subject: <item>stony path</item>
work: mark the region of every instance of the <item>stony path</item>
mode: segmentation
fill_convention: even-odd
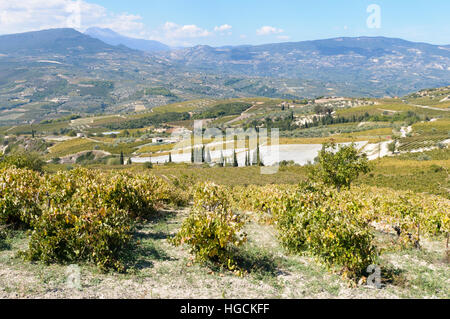
[[[257,105],[252,105],[252,106],[243,112],[242,112],[240,116],[225,123],[227,125],[234,123],[247,118],[251,116],[248,114],[247,113]]]
[[[409,103],[406,101],[404,102],[407,103],[409,105],[422,108],[427,109],[439,111],[443,111],[447,112],[450,111],[450,109],[444,109],[435,107],[420,105]]]

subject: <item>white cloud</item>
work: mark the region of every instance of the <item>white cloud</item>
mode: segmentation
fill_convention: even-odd
[[[232,29],[232,26],[227,24],[223,24],[225,25],[217,26],[214,28],[214,31],[219,32],[223,32],[228,31]]]
[[[0,3],[0,34],[16,33],[54,28],[74,28],[81,31],[93,26],[109,28],[126,35],[140,36],[145,37],[148,33],[140,16],[126,13],[116,14],[99,5],[80,0],[48,0],[44,1],[36,0],[6,1],[1,0]]]
[[[195,25],[184,25],[182,26],[172,22],[166,22],[162,28],[165,37],[172,39],[193,38],[197,38],[206,37],[212,35],[212,33],[205,29],[203,29]]]
[[[256,31],[257,35],[270,35],[283,33],[285,31],[282,29],[277,28],[270,26],[264,26],[262,27]]]
[[[114,13],[102,6],[82,0],[28,0],[14,1],[0,0],[0,34],[18,33],[32,31],[55,28],[74,28],[82,32],[91,27],[96,27],[109,28],[121,34],[131,37],[158,40],[173,45],[185,45],[189,43],[189,40],[207,37],[213,35],[213,33],[194,24],[186,25],[181,25],[171,22],[167,22],[155,30],[149,30],[145,25],[141,16],[124,12],[120,13]],[[232,26],[226,25],[218,27],[221,30],[228,31]]]

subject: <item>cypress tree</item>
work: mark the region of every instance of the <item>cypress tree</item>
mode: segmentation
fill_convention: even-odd
[[[220,167],[224,167],[224,158],[223,153],[221,150],[221,155],[219,161],[219,163],[218,163]]]
[[[258,143],[256,152],[257,156],[256,154],[257,158],[257,162],[255,163],[259,166],[261,166],[261,161],[260,152],[259,141]]]
[[[233,150],[233,167],[238,167],[237,155],[235,150]]]
[[[206,146],[202,145],[201,152],[201,162],[204,163],[205,163],[205,147]]]

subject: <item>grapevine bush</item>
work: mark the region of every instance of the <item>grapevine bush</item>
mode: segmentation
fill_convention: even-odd
[[[329,265],[339,265],[345,274],[352,276],[359,274],[376,259],[377,253],[374,244],[373,234],[375,229],[391,232],[398,235],[398,245],[420,247],[420,239],[425,236],[449,236],[450,201],[442,197],[374,187],[360,186],[339,191],[322,185],[306,183],[298,186],[291,185],[235,187],[233,191],[233,205],[238,209],[252,212],[259,222],[274,224],[278,231],[278,237],[283,246],[292,253],[310,253]]]
[[[3,156],[0,159],[0,167],[8,167],[13,166],[17,168],[21,168],[33,170],[38,172],[42,172],[42,169],[45,163],[40,157],[38,153],[23,151],[20,152]]]
[[[419,194],[408,191],[396,191],[386,188],[379,188],[362,186],[343,193],[343,196],[358,202],[363,206],[362,215],[365,219],[373,224],[383,225],[388,227],[398,235],[398,242],[403,246],[408,246],[413,245],[419,248],[421,237],[443,236],[448,236],[450,229],[450,200],[438,196],[425,194]]]
[[[377,252],[373,242],[373,236],[367,223],[359,216],[360,206],[354,203],[341,200],[335,197],[333,193],[325,193],[318,191],[297,191],[284,212],[276,215],[276,226],[281,244],[289,251],[293,253],[303,253],[307,252],[315,256],[329,266],[339,266],[345,276],[353,277],[362,274],[367,267],[374,262],[377,256]]]
[[[448,237],[450,232],[450,200],[438,196],[366,186],[357,186],[340,190],[319,184],[250,186],[225,187],[206,182],[189,188],[190,182],[177,181],[178,187],[168,180],[146,173],[135,175],[129,172],[108,172],[78,168],[74,170],[48,174],[7,164],[0,167],[0,229],[14,228],[30,229],[29,247],[23,254],[27,259],[61,263],[84,262],[92,263],[103,269],[124,270],[121,254],[131,242],[135,223],[155,216],[156,212],[167,206],[184,206],[193,198],[194,204],[189,215],[172,241],[175,245],[187,244],[196,260],[215,262],[234,271],[239,271],[233,257],[236,249],[246,241],[246,235],[243,231],[244,219],[234,211],[246,211],[259,222],[272,225],[276,228],[279,241],[291,253],[312,255],[331,267],[337,267],[350,277],[363,273],[367,266],[376,260],[378,252],[374,244],[374,230],[396,234],[398,245],[419,247],[424,237]]]
[[[8,225],[17,228],[29,227],[31,223],[41,215],[40,200],[41,202],[43,193],[39,191],[42,179],[38,173],[32,171],[20,169],[13,167],[0,168],[0,225]]]
[[[40,260],[47,263],[56,262],[76,262],[85,261],[93,263],[103,270],[112,269],[120,271],[124,270],[124,266],[120,260],[120,254],[131,240],[132,221],[125,211],[111,207],[105,207],[96,209],[85,207],[74,208],[67,206],[51,206],[34,225],[28,250],[24,254],[28,260]]]
[[[157,210],[167,205],[185,205],[188,199],[182,193],[167,181],[149,174],[134,176],[128,173],[114,173],[78,168],[71,171],[40,175],[30,170],[8,166],[0,170],[0,224],[16,227],[30,228],[31,234],[28,250],[22,253],[28,260],[40,260],[46,262],[75,262],[84,261],[93,263],[103,270],[110,269],[123,270],[124,266],[119,259],[124,248],[131,243],[133,227],[136,221],[154,216]]]
[[[225,266],[229,269],[238,271],[232,256],[233,248],[240,246],[246,241],[246,234],[241,232],[244,225],[242,218],[238,215],[233,213],[230,200],[228,193],[223,187],[210,183],[198,184],[194,191],[194,206],[189,215],[183,223],[180,231],[177,233],[172,242],[177,246],[185,243],[190,246],[191,253],[194,254],[196,260],[202,262],[210,261],[218,263]]]

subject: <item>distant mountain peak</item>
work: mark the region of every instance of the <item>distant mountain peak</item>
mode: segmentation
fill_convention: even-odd
[[[129,48],[149,52],[154,52],[169,51],[170,47],[160,42],[154,40],[150,40],[134,38],[124,36],[118,33],[113,30],[106,28],[95,27],[91,27],[85,31],[85,34],[102,41],[108,44],[116,46],[123,45]]]
[[[100,35],[106,37],[112,37],[121,36],[118,33],[108,28],[93,27],[89,27],[84,33],[89,35],[94,34]]]
[[[108,51],[115,48],[99,40],[86,35],[74,29],[68,28],[59,28],[57,29],[51,29],[14,34],[4,35],[0,36],[0,53],[31,53],[35,52],[48,53],[72,54],[77,51],[81,50],[86,53],[92,53],[104,51]]]

